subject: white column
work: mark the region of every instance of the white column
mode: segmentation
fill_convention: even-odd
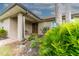
[[[25,16],[23,16],[23,24],[24,30],[23,28],[24,32],[23,30],[24,34],[23,32],[24,35],[23,35],[25,39]]]
[[[66,22],[70,22],[71,20],[71,12],[70,8],[71,10],[70,4],[65,4],[65,10],[66,16],[65,14],[66,20]]]
[[[20,41],[24,39],[23,34],[24,34],[23,29],[24,31],[23,22],[23,16],[20,12],[18,15],[18,38]]]
[[[56,3],[55,6],[55,11],[56,21],[57,25],[62,24],[62,12],[61,7],[62,9],[61,4],[62,3]]]

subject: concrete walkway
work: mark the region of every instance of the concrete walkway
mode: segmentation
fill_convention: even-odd
[[[19,42],[19,40],[15,39],[11,39],[7,38],[9,39],[0,40],[0,47],[5,45],[17,42]]]

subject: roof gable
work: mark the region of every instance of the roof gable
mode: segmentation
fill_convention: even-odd
[[[28,12],[29,13],[33,16],[41,20],[38,16],[34,14],[24,6],[20,3],[16,3],[11,5],[9,7],[3,11],[0,15],[1,17],[3,15],[11,9],[16,6],[18,6],[24,10],[25,10],[26,14]]]

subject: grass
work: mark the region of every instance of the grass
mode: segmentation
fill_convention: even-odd
[[[19,51],[13,51],[17,48],[16,47],[19,43],[20,42],[16,42],[14,43],[8,44],[4,46],[0,47],[0,56],[15,56],[14,52],[15,53]]]
[[[11,47],[7,45],[7,46],[0,47],[0,56],[12,56],[12,49],[13,51],[12,47]]]

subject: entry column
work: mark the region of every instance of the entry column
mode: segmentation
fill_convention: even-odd
[[[24,25],[24,20],[23,15],[24,14],[20,13],[18,15],[18,38],[20,41],[24,39],[24,26],[23,23]]]
[[[23,36],[25,39],[25,16],[23,16]]]
[[[71,20],[71,8],[70,4],[65,4],[65,8],[66,14],[66,22],[70,22]]]
[[[61,5],[63,4],[59,3],[55,3],[55,11],[56,21],[57,25],[63,24],[62,23],[62,10],[60,9],[62,9]]]

